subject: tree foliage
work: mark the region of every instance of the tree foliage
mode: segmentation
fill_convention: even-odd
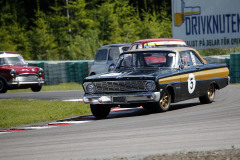
[[[46,0],[0,0],[0,50],[8,50],[21,52],[26,59],[39,60],[70,60],[93,59],[96,50],[102,45],[117,43],[131,43],[137,40],[147,38],[171,37],[171,24],[170,1],[166,0],[161,1],[157,0],[56,0],[52,1]]]

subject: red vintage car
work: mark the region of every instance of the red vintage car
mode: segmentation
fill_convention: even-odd
[[[44,82],[44,73],[43,69],[38,67],[28,66],[25,62],[21,54],[16,52],[2,51],[0,51],[0,93],[4,93],[8,91],[6,90],[12,89],[16,89],[31,88],[32,92],[36,92],[40,91]]]
[[[145,48],[152,48],[169,47],[188,47],[188,45],[184,40],[171,38],[158,38],[154,39],[144,39],[136,41],[135,42],[131,44],[131,46],[129,50]]]

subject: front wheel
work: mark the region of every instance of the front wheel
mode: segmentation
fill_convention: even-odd
[[[32,89],[31,90],[34,92],[39,92],[41,90],[42,86],[35,86],[30,88]]]
[[[214,84],[210,84],[209,88],[208,89],[206,94],[200,97],[199,98],[199,99],[202,104],[206,104],[211,103],[214,101],[215,97],[215,91],[216,89]]]
[[[112,107],[97,104],[97,105],[90,104],[91,111],[94,116],[99,119],[104,119],[109,115],[111,108]]]
[[[159,102],[158,102],[154,105],[152,109],[153,109],[154,112],[165,112],[169,110],[170,109],[171,99],[171,95],[169,90],[167,88],[163,93],[163,94],[160,99]]]
[[[0,93],[6,93],[7,91],[7,86],[6,82],[2,79],[0,79]]]

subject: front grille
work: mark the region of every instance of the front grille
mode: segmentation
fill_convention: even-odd
[[[25,75],[23,76],[17,76],[17,80],[20,82],[38,82],[38,77],[35,75]]]
[[[146,91],[145,87],[145,83],[148,81],[107,81],[105,82],[95,82],[92,84],[96,87],[95,88],[96,93],[113,92],[131,92],[142,91]]]

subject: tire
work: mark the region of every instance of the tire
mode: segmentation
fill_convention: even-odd
[[[206,94],[200,97],[199,96],[200,103],[204,104],[208,104],[213,102],[215,98],[215,91],[216,89],[214,84],[213,83],[211,84],[210,85],[208,89]]]
[[[7,91],[7,86],[6,82],[2,79],[0,79],[0,93],[6,93]]]
[[[170,109],[171,101],[171,94],[169,90],[167,88],[163,93],[159,101],[160,102],[154,103],[156,104],[152,106],[152,110],[155,112],[159,113],[160,112],[165,112],[169,110]]]
[[[37,86],[31,87],[31,90],[34,92],[39,92],[41,90],[42,86],[41,84],[41,86]]]
[[[94,116],[99,119],[103,119],[107,118],[108,114],[109,115],[111,109],[112,108],[107,106],[101,105],[96,105],[90,104],[91,111]]]

